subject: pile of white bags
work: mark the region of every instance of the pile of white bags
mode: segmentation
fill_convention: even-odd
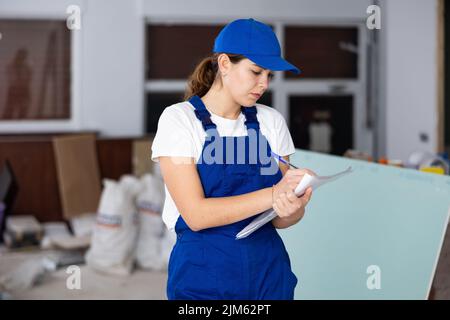
[[[166,242],[172,243],[170,240],[171,233],[165,228],[161,217],[161,213],[163,205],[164,195],[164,186],[163,181],[152,175],[146,175],[141,178],[143,188],[137,198],[137,204],[139,215],[139,235],[136,253],[136,261],[138,266],[142,268],[161,270],[167,266],[167,262],[165,257],[167,254]]]
[[[110,274],[127,275],[131,273],[135,261],[139,267],[154,270],[164,270],[167,266],[169,256],[175,241],[175,236],[173,232],[169,232],[162,222],[161,214],[164,198],[164,184],[160,178],[148,174],[139,179],[130,175],[123,176],[119,182],[107,179],[103,181],[104,187],[101,197],[97,215],[97,223],[94,229],[90,248],[86,254],[87,265],[99,271]]]

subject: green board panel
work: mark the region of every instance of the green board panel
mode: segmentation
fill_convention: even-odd
[[[295,294],[295,299],[426,299],[428,296],[448,222],[450,210],[450,177],[322,154],[298,150],[291,158],[291,162],[303,168],[308,168],[320,175],[329,175],[345,169],[351,164],[355,172],[336,181],[321,187],[314,192],[303,219],[296,225],[280,231],[291,258],[292,267],[299,280]]]

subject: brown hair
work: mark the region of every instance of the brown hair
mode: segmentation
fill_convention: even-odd
[[[200,97],[204,96],[212,86],[217,76],[218,72],[218,58],[221,53],[214,53],[214,54],[203,59],[196,67],[193,72],[188,79],[187,87],[185,93],[184,99],[187,100],[196,94]],[[233,54],[226,54],[229,58],[232,63],[237,63],[245,58],[243,55]]]

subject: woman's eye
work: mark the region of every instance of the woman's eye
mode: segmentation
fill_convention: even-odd
[[[260,75],[262,72],[263,71],[258,71],[250,70],[256,75]],[[273,79],[274,75],[273,73],[269,73],[268,76],[269,80],[272,80]]]

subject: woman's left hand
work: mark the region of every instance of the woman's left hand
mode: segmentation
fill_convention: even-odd
[[[279,195],[277,199],[274,199],[273,207],[280,219],[298,222],[303,216],[305,211],[306,206],[310,200],[312,193],[312,188],[308,188],[302,197],[297,197],[294,192],[283,193]]]

